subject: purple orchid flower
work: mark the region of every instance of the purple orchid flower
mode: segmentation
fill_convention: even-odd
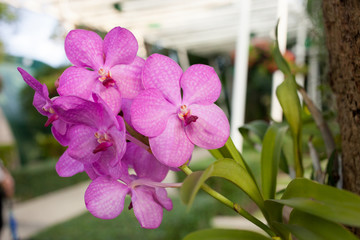
[[[144,66],[142,79],[144,88],[134,100],[131,107],[131,117],[132,123],[135,129],[142,134],[148,137],[151,149],[156,158],[165,165],[173,167],[179,167],[190,159],[194,146],[194,144],[205,149],[215,149],[223,146],[228,139],[230,130],[228,121],[223,111],[213,103],[219,98],[221,90],[221,83],[214,69],[208,66],[199,64],[189,67],[184,73],[178,64],[171,59],[165,56],[157,54],[153,54],[146,61]],[[183,93],[181,96],[181,89]]]
[[[93,98],[94,102],[74,96],[65,96],[59,97],[52,107],[58,115],[60,119],[72,125],[69,129],[67,134],[69,139],[69,146],[61,160],[71,164],[73,159],[79,161],[89,168],[99,171],[99,175],[113,175],[110,171],[121,159],[125,152],[126,147],[125,134],[125,124],[121,117],[114,116],[108,106],[94,93]],[[59,163],[59,167],[67,164]],[[81,169],[80,164],[76,168]],[[119,177],[118,172],[114,176]],[[63,171],[60,168],[58,172]]]
[[[129,144],[123,162],[125,162],[133,167],[137,175],[123,176],[119,181],[115,179],[107,177],[98,177],[90,184],[85,193],[85,203],[88,210],[96,217],[104,219],[111,219],[116,217],[122,212],[126,195],[131,195],[131,201],[129,209],[133,208],[136,217],[142,227],[151,229],[156,228],[161,224],[163,212],[163,208],[169,211],[172,209],[172,200],[167,196],[167,192],[164,187],[179,187],[179,184],[166,184],[161,182],[165,177],[169,169],[168,167],[160,163],[148,152],[134,144]]]
[[[57,90],[60,95],[74,95],[90,100],[93,92],[97,93],[110,107],[116,115],[120,110],[121,102],[121,98],[134,98],[138,93],[141,88],[141,71],[145,60],[136,56],[138,48],[138,43],[132,33],[125,28],[115,27],[105,36],[104,40],[94,32],[80,29],[70,31],[65,40],[65,49],[67,57],[74,66],[70,67],[64,71],[59,80]]]
[[[66,136],[67,131],[70,125],[62,121],[58,120],[58,116],[52,107],[55,100],[56,102],[56,98],[50,99],[48,90],[46,84],[42,84],[19,66],[18,70],[22,76],[24,80],[31,88],[35,90],[33,101],[33,105],[41,115],[48,117],[48,119],[45,124],[46,127],[52,124],[52,128],[51,128],[53,135],[58,142],[64,146],[68,144],[69,140]]]

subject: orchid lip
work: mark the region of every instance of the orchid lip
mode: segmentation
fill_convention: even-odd
[[[99,144],[93,151],[94,155],[95,154],[101,151],[106,151],[109,147],[113,146],[113,143],[111,142],[103,142]]]
[[[52,123],[60,117],[56,114],[52,114],[48,119],[45,124],[45,127],[47,127]]]
[[[103,69],[105,68],[101,68],[98,70],[99,78],[98,78],[101,83],[102,81],[102,83],[106,88],[111,87],[115,85],[115,82],[110,71],[108,70]]]
[[[183,122],[184,120],[184,125],[186,126],[192,123],[193,122],[197,122],[195,121],[199,118],[196,116],[191,114],[191,109],[189,109],[186,105],[182,105],[178,114],[179,120],[180,118]]]

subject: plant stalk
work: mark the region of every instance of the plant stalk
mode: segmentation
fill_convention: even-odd
[[[266,232],[269,236],[274,237],[276,236],[274,232],[266,225],[262,222],[253,216],[248,212],[242,208],[239,204],[233,202],[221,194],[210,187],[206,184],[203,184],[201,187],[204,191],[214,198],[228,207],[232,209],[239,214]],[[192,171],[185,163],[183,166],[179,167],[186,175],[191,175]]]

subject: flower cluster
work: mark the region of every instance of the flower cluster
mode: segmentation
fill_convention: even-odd
[[[105,219],[115,218],[123,211],[126,194],[132,198],[129,209],[133,209],[137,219],[143,228],[156,228],[160,225],[164,207],[167,211],[172,209],[172,201],[167,195],[166,187],[179,187],[180,184],[167,184],[162,182],[170,170],[186,163],[191,157],[195,145],[208,149],[220,148],[224,145],[229,136],[229,123],[223,111],[214,104],[220,95],[221,87],[220,81],[213,68],[200,64],[191,66],[184,72],[174,60],[159,54],[153,54],[145,60],[137,56],[138,44],[132,33],[125,28],[115,27],[102,40],[96,33],[85,30],[72,30],[65,39],[65,49],[67,57],[73,65],[65,70],[56,83],[58,96],[50,99],[46,85],[42,84],[22,69],[18,68],[25,82],[35,90],[33,104],[40,114],[48,117],[46,126],[52,124],[52,132],[57,141],[67,149],[56,164],[57,173],[64,178],[85,171],[92,180],[85,193],[85,203],[87,208],[94,216]]]

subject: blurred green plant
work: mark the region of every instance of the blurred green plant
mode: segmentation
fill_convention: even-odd
[[[23,201],[28,200],[32,198],[40,196],[44,194],[58,190],[62,188],[67,187],[80,182],[88,180],[88,176],[84,173],[78,174],[72,178],[59,178],[59,177],[55,169],[56,160],[47,159],[49,160],[46,163],[36,164],[29,166],[24,167],[11,171],[11,173],[14,178],[16,184],[15,193],[15,197],[16,201]]]
[[[0,21],[3,22],[8,22],[6,23],[14,22],[17,18],[17,16],[14,10],[7,5],[8,4],[2,3],[0,1]],[[4,53],[4,45],[2,41],[0,41],[0,61],[4,60],[3,59]]]
[[[212,207],[214,204],[213,200],[202,194],[194,205],[191,212],[186,211],[186,207],[176,198],[173,199],[174,209],[170,212],[164,210],[164,220],[158,229],[144,229],[139,226],[133,213],[124,209],[123,213],[118,217],[114,219],[104,221],[93,216],[89,212],[80,216],[50,228],[30,238],[32,240],[65,240],[80,239],[103,240],[123,239],[130,240],[137,240],[141,239],[152,240],[180,240],[188,233],[197,229],[202,229],[210,227],[210,220],[215,214],[216,209]],[[125,206],[130,205],[130,198],[126,198],[125,202]]]
[[[273,122],[268,124],[259,121],[248,125],[240,129],[249,138],[249,132],[253,132],[256,137],[253,142],[261,145],[261,179],[258,183],[247,163],[235,147],[230,138],[223,148],[208,151],[217,159],[204,170],[194,172],[185,164],[181,168],[188,176],[184,181],[180,192],[181,198],[186,205],[191,206],[199,190],[202,189],[214,198],[251,222],[263,230],[268,236],[260,235],[256,233],[242,230],[218,229],[201,230],[187,235],[184,240],[227,238],[225,239],[276,239],[289,240],[295,238],[302,240],[309,239],[325,239],[329,240],[348,239],[358,239],[343,225],[356,227],[360,227],[360,197],[350,192],[324,184],[336,184],[338,171],[336,164],[338,156],[334,137],[321,113],[315,106],[309,98],[303,88],[297,85],[294,74],[285,59],[280,53],[277,40],[273,54],[278,67],[285,75],[284,81],[278,86],[276,93],[287,121],[280,123]],[[256,204],[266,221],[265,224],[243,208],[240,204],[233,202],[221,193],[217,192],[206,181],[214,177],[225,179],[231,182],[249,196],[252,201]],[[311,115],[321,137],[323,141],[327,160],[326,168],[320,162],[320,158],[316,157],[317,153],[313,145],[313,138],[309,139],[308,149],[312,158],[309,165],[303,161],[304,125],[304,112],[300,102],[298,92],[302,95],[307,110]],[[289,174],[293,178],[285,189],[278,191],[278,168]],[[313,172],[310,176],[313,180],[304,177],[308,171]]]

